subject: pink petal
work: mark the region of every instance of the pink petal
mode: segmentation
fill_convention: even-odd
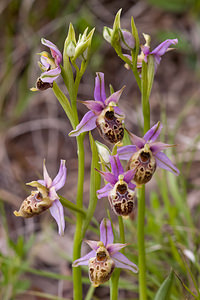
[[[151,129],[147,131],[143,138],[146,142],[154,142],[158,137],[159,136],[163,126],[161,126],[163,125],[159,122],[155,124]]]
[[[118,103],[118,102],[123,91],[125,87],[125,86],[123,87],[118,91],[110,95],[110,97],[109,97],[105,100],[105,104],[107,105],[111,102]]]
[[[160,56],[164,55],[168,49],[172,44],[176,45],[178,43],[178,39],[168,39],[166,40],[159,45],[152,51],[151,50],[150,54],[154,54]]]
[[[96,72],[95,85],[94,94],[94,98],[96,101],[100,101],[104,103],[106,99],[105,87],[104,80],[104,73],[98,72],[97,74]]]
[[[87,108],[91,110],[91,112],[92,110],[94,114],[99,115],[104,108],[105,108],[103,103],[101,101],[97,101],[89,100],[87,101],[82,101],[83,104],[87,106]]]
[[[111,256],[115,253],[119,251],[123,248],[127,246],[127,244],[115,243],[116,244],[111,244],[107,245],[107,249],[108,251]]]
[[[171,161],[164,153],[160,152],[159,152],[155,155],[154,155],[158,167],[165,169],[171,172],[176,175],[179,175],[180,173],[180,171],[173,165]]]
[[[110,161],[112,173],[114,174],[116,179],[118,180],[118,177],[119,175],[124,173],[123,167],[122,166],[118,155],[113,155],[115,156],[110,156]]]
[[[104,179],[113,185],[115,185],[115,184],[118,180],[118,175],[117,177],[113,174],[109,172],[104,172],[96,169],[96,171],[97,171],[102,175]]]
[[[42,55],[41,55],[40,59],[42,64],[45,68],[47,71],[50,67],[50,64],[48,62],[48,58]]]
[[[44,186],[46,186],[45,183],[45,181],[43,180],[37,180],[37,182]]]
[[[154,142],[156,143],[151,143],[150,145],[150,149],[154,155],[158,152],[159,152],[170,147],[174,147],[176,145],[167,144],[160,142]]]
[[[117,150],[117,154],[118,154],[120,159],[123,160],[129,160],[136,151],[137,153],[137,147],[134,145],[126,145],[128,146],[119,147]]]
[[[54,186],[51,186],[49,189],[49,198],[53,201],[57,200],[58,198],[59,200],[59,196],[57,194]]]
[[[108,246],[106,245],[112,244],[114,239],[111,223],[109,219],[104,218],[101,222],[100,227],[100,242],[101,240],[106,248]]]
[[[60,165],[59,171],[57,175],[54,179],[52,183],[52,186],[54,186],[56,191],[60,189],[64,186],[66,180],[67,170],[65,164],[65,160],[61,160]]]
[[[64,215],[63,207],[59,200],[57,200],[59,199],[55,200],[50,208],[50,210],[51,214],[56,221],[58,225],[59,233],[59,235],[64,235],[65,224]]]
[[[125,119],[125,115],[123,111],[117,106],[115,106],[113,107],[116,117],[121,117],[119,118]]]
[[[72,131],[68,134],[71,136],[77,136],[81,134],[79,133],[86,132],[92,130],[96,127],[96,121],[97,117],[92,111],[88,111],[83,117],[81,121],[77,126],[75,130]]]
[[[107,184],[102,188],[98,190],[97,191],[97,198],[100,199],[104,197],[108,197],[109,192],[112,190],[113,186],[109,183]]]
[[[62,59],[62,55],[60,51],[59,50],[56,45],[51,42],[50,41],[43,38],[42,37],[41,42],[42,44],[50,48],[52,55],[52,56],[55,60],[57,66],[61,63]]]
[[[130,137],[133,144],[137,146],[137,148],[141,149],[142,148],[144,147],[145,143],[145,142],[144,138],[141,138],[131,133],[130,132]]]
[[[43,174],[45,185],[48,189],[50,187],[52,183],[52,179],[50,177],[46,168],[45,161],[44,159],[43,166]]]
[[[136,170],[134,169],[132,170],[130,170],[124,173],[124,181],[128,183],[128,185],[133,178],[135,174]]]
[[[85,241],[92,249],[96,251],[98,248],[98,242],[96,241],[89,240],[85,240]]]
[[[76,267],[80,265],[88,265],[90,257],[91,258],[96,257],[96,252],[93,250],[84,256],[74,261],[72,265],[74,267]]]
[[[128,269],[135,273],[139,272],[138,271],[138,267],[133,263],[125,256],[122,253],[118,252],[116,253],[114,253],[111,257],[115,263],[115,267]]]
[[[58,77],[60,75],[61,71],[60,67],[56,67],[58,68],[52,69],[48,71],[43,72],[40,77],[43,82],[53,83],[53,81],[55,81]]]

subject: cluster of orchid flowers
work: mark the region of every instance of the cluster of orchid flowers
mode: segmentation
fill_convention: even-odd
[[[89,110],[84,116],[76,128],[69,133],[70,136],[77,136],[84,132],[87,132],[97,128],[102,137],[108,142],[116,146],[117,143],[117,153],[113,156],[106,146],[102,144],[97,144],[102,163],[104,170],[97,170],[102,176],[106,183],[101,189],[97,190],[97,195],[98,199],[108,197],[109,202],[113,210],[116,215],[126,217],[131,214],[135,206],[135,188],[142,184],[146,184],[152,177],[157,167],[163,168],[177,175],[179,171],[162,151],[167,148],[174,145],[171,145],[156,141],[161,132],[162,126],[158,121],[143,137],[139,137],[129,132],[132,145],[122,146],[125,127],[124,121],[125,115],[122,110],[117,106],[124,87],[107,97],[105,91],[104,74],[98,72],[95,79],[94,100],[81,101]],[[125,257],[120,250],[128,244],[113,244],[113,234],[111,224],[108,219],[103,219],[100,225],[100,241],[86,241],[92,249],[88,254],[73,262],[73,266],[85,265],[89,265],[89,277],[94,286],[97,286],[110,278],[115,267],[124,268],[128,269],[134,272],[138,272],[137,266]],[[30,196],[24,200],[18,212],[14,212],[15,215],[27,218],[37,215],[49,208],[51,214],[58,224],[59,234],[63,236],[65,225],[63,207],[56,192],[63,187],[65,183],[67,170],[65,165],[65,161],[61,160],[59,172],[56,177],[52,180],[48,173],[44,161],[43,168],[43,180],[33,181],[27,184],[37,189],[36,191],[32,191]],[[40,60],[39,65],[42,72],[36,83],[36,87],[32,88],[33,91],[40,90],[45,90],[53,87],[53,83],[61,73],[62,67],[62,55],[57,46],[48,40],[42,39],[42,44],[50,48],[51,56],[45,50],[40,55]],[[143,59],[147,64],[149,55],[153,56],[156,70],[164,53],[169,50],[170,45],[178,43],[177,39],[168,39],[162,43],[152,51],[150,48],[150,36],[144,35],[146,41],[145,45],[141,46],[141,52],[137,58],[137,68],[139,73],[141,69]],[[87,29],[76,44],[75,37],[68,44],[66,55],[75,59],[80,56],[80,50],[82,45],[83,50],[80,58],[84,59],[87,54],[87,46],[91,41],[92,33],[87,34]],[[119,40],[119,46],[127,50],[132,50],[135,46],[135,40],[132,34],[125,30],[118,28]],[[112,43],[113,37],[116,33],[115,28],[111,29],[106,27],[104,30],[104,36],[106,40]],[[125,171],[119,159],[127,161],[127,166]],[[128,54],[123,54],[130,60],[131,65],[133,57]]]

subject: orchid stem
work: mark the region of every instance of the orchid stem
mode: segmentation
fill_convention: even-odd
[[[77,206],[81,209],[83,209],[83,193],[84,171],[84,145],[83,143],[84,137],[81,135],[77,137],[78,155],[78,175],[77,196],[77,202],[76,200]],[[82,234],[82,228],[83,218],[82,214],[78,213],[77,212],[76,223],[76,228],[74,237],[73,258],[74,261],[79,258],[80,258],[81,254]],[[79,267],[75,267],[77,268],[73,268],[73,273],[74,295],[74,300],[78,300],[82,299],[82,283],[81,268]]]
[[[110,300],[117,300],[118,298],[118,286],[119,280],[121,269],[117,268],[118,269],[115,269],[111,278],[110,287]],[[119,225],[120,237],[120,243],[125,243],[125,237],[124,228],[123,219],[120,215],[118,218]],[[121,251],[124,252],[124,250]]]
[[[145,220],[145,185],[142,185],[142,187],[138,189],[138,222],[137,226],[138,240],[138,255],[139,263],[138,261],[139,269],[139,299],[141,300],[145,300],[147,299],[146,286],[146,267],[145,248],[144,232]]]
[[[147,300],[147,295],[146,272],[146,267],[145,244],[145,234],[144,236],[145,228],[145,185],[142,185],[142,187],[138,189],[138,218],[137,227],[138,249],[138,254],[139,276],[139,300]],[[150,129],[150,109],[149,98],[152,85],[152,81],[149,87],[148,69],[147,63],[143,62],[142,67],[141,93],[141,98],[143,115],[144,123],[144,134]]]

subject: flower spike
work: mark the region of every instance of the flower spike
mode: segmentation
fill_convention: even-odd
[[[33,181],[26,184],[37,188],[37,191],[32,191],[30,196],[25,199],[22,204],[18,212],[14,211],[15,216],[20,216],[25,218],[29,218],[39,214],[48,209],[50,209],[51,214],[58,224],[59,234],[62,235],[64,234],[65,225],[63,207],[59,200],[59,197],[56,192],[64,186],[66,180],[66,176],[67,170],[65,166],[65,160],[61,160],[60,165],[59,171],[56,177],[52,180],[48,173],[45,164],[44,160],[43,167],[43,174],[44,180]]]
[[[101,284],[109,280],[113,272],[115,267],[128,269],[135,273],[139,272],[138,271],[138,267],[127,258],[121,253],[119,251],[128,245],[126,244],[113,243],[113,238],[114,240],[112,228],[110,220],[105,218],[101,221],[100,228],[100,242],[94,241],[85,241],[92,249],[89,253],[82,257],[74,261],[72,266],[75,267],[82,265],[88,265],[89,269],[89,277],[91,282],[93,286],[97,287]]]

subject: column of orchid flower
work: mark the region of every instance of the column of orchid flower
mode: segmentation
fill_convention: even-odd
[[[145,185],[151,178],[156,169],[157,166],[165,169],[177,175],[179,174],[178,168],[176,168],[162,151],[168,147],[173,146],[159,142],[155,142],[160,133],[162,126],[159,122],[150,129],[150,108],[149,99],[154,79],[154,75],[161,60],[162,55],[169,50],[170,45],[179,43],[177,39],[168,39],[162,43],[152,51],[150,49],[150,44],[151,40],[149,35],[143,33],[146,43],[142,45],[140,55],[139,52],[140,44],[137,30],[133,18],[131,20],[132,33],[121,28],[120,23],[120,18],[121,10],[119,10],[115,18],[113,29],[104,26],[104,37],[112,46],[120,58],[125,62],[125,66],[127,69],[131,69],[141,92],[141,100],[144,125],[144,137],[140,138],[130,133],[130,137],[134,145],[120,147],[118,150],[119,159],[129,160],[128,169],[135,169],[134,181],[137,185],[138,189],[138,220],[137,224],[138,240],[139,268],[139,296],[141,300],[147,299],[146,274],[145,241],[144,231],[145,225]],[[122,48],[129,51],[129,53],[123,53]]]

